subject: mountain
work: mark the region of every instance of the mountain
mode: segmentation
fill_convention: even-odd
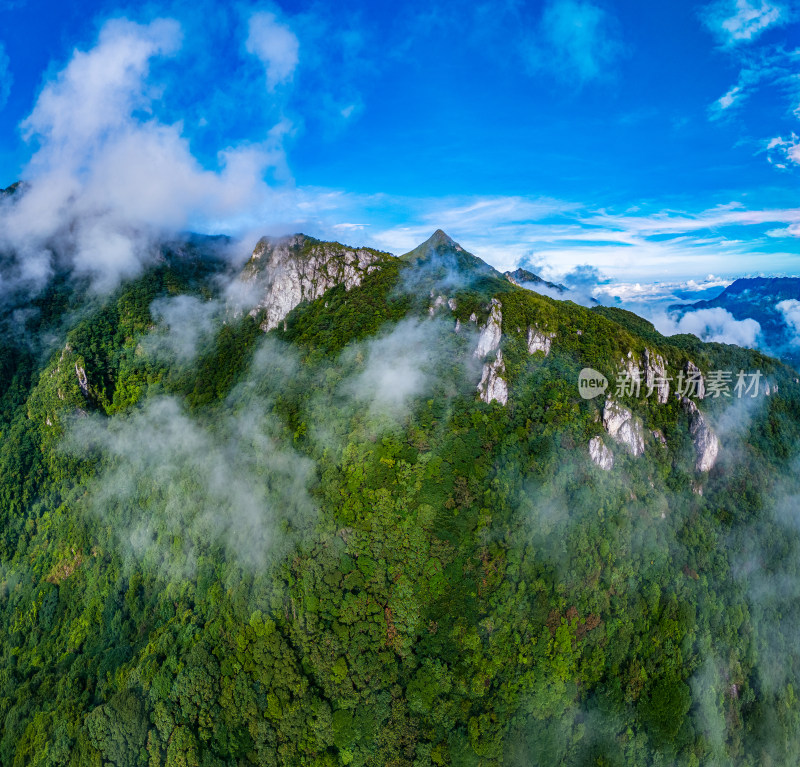
[[[707,309],[722,309],[730,313],[736,320],[753,319],[759,323],[764,347],[796,366],[800,363],[800,350],[796,344],[797,326],[787,319],[792,315],[792,305],[781,303],[800,301],[800,278],[788,277],[738,278],[713,299],[700,301],[689,304],[677,304],[670,307],[669,311],[679,318],[689,312]]]
[[[17,192],[22,189],[23,185],[22,181],[17,181],[9,186],[0,190],[0,195],[9,197]]]
[[[540,286],[560,294],[564,294],[568,292],[568,288],[566,286],[544,280],[537,275],[521,267],[512,272],[508,271],[503,274],[509,281],[521,287],[527,287]]]
[[[367,275],[377,270],[393,257],[388,254],[366,248],[355,249],[336,243],[325,243],[301,234],[286,238],[261,238],[243,272],[244,281],[257,285],[262,297],[250,313],[253,317],[264,311],[266,316],[261,325],[262,330],[268,331],[278,326],[292,310],[303,301],[312,301],[320,297],[328,290],[340,284],[347,290],[359,285]]]
[[[800,386],[793,369],[757,351],[658,333],[649,322],[621,309],[582,306],[521,288],[440,231],[404,257],[296,235],[259,240],[247,264],[237,266],[213,237],[166,243],[140,274],[104,296],[64,271],[23,304],[0,304],[0,765],[380,765],[791,764],[800,748],[798,609],[800,534],[794,520],[800,428]]]
[[[504,276],[515,285],[556,298],[566,300],[572,300],[583,305],[600,306],[599,302],[591,296],[572,289],[560,284],[547,281],[535,274],[523,268],[518,268],[512,272],[505,272]]]

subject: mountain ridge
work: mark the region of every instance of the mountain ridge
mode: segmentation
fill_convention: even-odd
[[[659,334],[649,322],[616,308],[585,307],[518,287],[439,232],[404,258],[294,235],[261,242],[240,273],[228,267],[210,241],[156,262],[103,299],[81,307],[68,282],[51,286],[55,316],[29,315],[27,334],[58,338],[38,360],[16,334],[0,336],[0,681],[0,763],[12,767],[51,753],[57,764],[329,765],[584,764],[623,757],[634,766],[663,762],[787,763],[798,721],[769,719],[764,709],[792,711],[794,603],[748,590],[736,570],[742,560],[768,563],[783,581],[797,574],[798,533],[772,517],[778,482],[792,498],[800,432],[800,398],[794,370],[756,351]],[[758,397],[716,396],[718,370],[760,372]],[[583,397],[580,379],[608,384],[594,397]],[[778,658],[787,676],[765,686]],[[600,720],[606,737],[587,735],[587,723]],[[250,307],[237,297],[248,276]],[[719,738],[705,737],[710,716]],[[376,259],[359,265],[359,250]]]

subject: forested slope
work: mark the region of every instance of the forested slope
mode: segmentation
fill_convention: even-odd
[[[300,238],[266,245],[282,256],[281,274],[263,288],[253,264],[240,276],[218,257],[210,241],[168,248],[152,269],[101,298],[65,274],[22,316],[12,301],[5,311],[0,345],[0,765],[789,765],[800,758],[798,675],[798,541],[795,510],[800,400],[795,371],[754,351],[659,334],[647,322],[615,310],[589,310],[517,287],[441,234],[401,259]],[[696,365],[708,386],[712,371],[761,371],[759,397],[712,396],[696,401],[720,448],[710,471],[698,471],[697,415],[673,392],[650,396],[613,396],[617,370],[664,361],[670,377]],[[608,392],[628,415],[635,440],[613,439],[604,396],[583,400],[577,379],[586,366],[603,373],[611,383]],[[289,272],[298,303],[280,321],[262,298]],[[339,275],[320,291],[318,272],[295,263],[320,252],[336,254]],[[233,305],[231,287],[261,290],[252,310]],[[508,404],[481,395],[476,388],[488,372]],[[606,471],[589,456],[596,438],[614,458]]]

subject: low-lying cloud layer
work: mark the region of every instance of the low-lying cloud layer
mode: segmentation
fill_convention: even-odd
[[[761,328],[759,323],[753,319],[736,320],[728,310],[716,307],[686,313],[677,321],[665,315],[653,318],[658,330],[665,335],[672,335],[678,333],[690,333],[705,341],[733,344],[745,347],[756,348],[760,340]]]
[[[271,434],[271,423],[257,402],[214,423],[202,423],[189,415],[174,398],[150,400],[130,417],[117,417],[107,421],[94,418],[74,420],[66,443],[68,451],[80,456],[100,456],[99,471],[89,487],[90,506],[97,518],[111,530],[124,555],[169,579],[190,577],[198,558],[221,548],[230,559],[250,568],[262,568],[291,541],[286,528],[299,528],[313,518],[314,506],[307,491],[313,479],[312,461],[281,445]]]
[[[453,354],[447,339],[453,335],[453,323],[440,320],[421,320],[411,317],[400,322],[386,334],[378,336],[350,353],[358,356],[364,361],[353,366],[357,373],[342,388],[357,401],[367,405],[373,417],[387,416],[395,421],[408,414],[413,399],[431,390],[436,378],[436,368],[448,351]]]

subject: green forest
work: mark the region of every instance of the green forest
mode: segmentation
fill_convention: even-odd
[[[558,301],[516,286],[474,257],[444,244],[397,259],[383,255],[355,287],[339,284],[294,308],[279,327],[264,333],[260,311],[230,308],[224,287],[239,278],[209,237],[171,245],[144,272],[103,296],[69,273],[56,274],[36,298],[11,297],[2,305],[0,349],[0,766],[147,767],[541,765],[787,765],[800,763],[800,532],[797,519],[800,387],[793,369],[756,351],[658,333],[649,322],[625,311]],[[708,397],[698,405],[720,437],[720,457],[712,471],[698,474],[687,412],[676,397],[623,400],[643,425],[645,453],[635,457],[609,439],[601,423],[604,398],[581,399],[578,372],[589,366],[614,381],[622,361],[647,350],[665,358],[673,376],[690,361],[702,370],[760,371],[774,391],[758,398]],[[494,298],[502,304],[502,352],[509,403],[483,402],[476,391],[483,363],[473,353]],[[614,450],[614,468],[605,472],[590,460],[588,442],[599,435]],[[553,334],[550,353],[528,351],[528,328]]]

